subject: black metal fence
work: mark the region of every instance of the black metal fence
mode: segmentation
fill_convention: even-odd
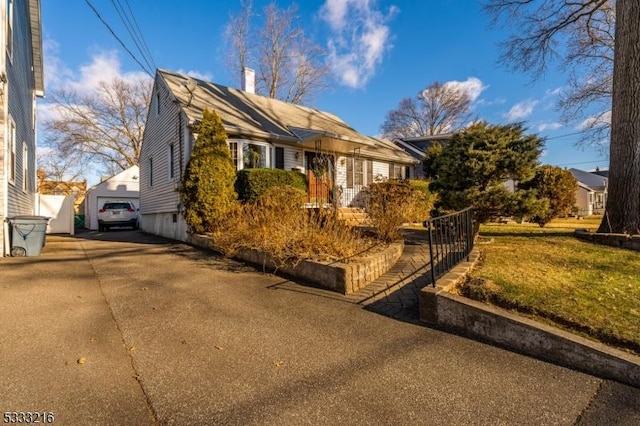
[[[464,259],[469,260],[469,254],[473,248],[474,242],[473,211],[471,207],[461,211],[447,215],[430,219],[422,224],[428,229],[431,269],[431,283],[435,287],[436,280],[453,268],[457,264]]]

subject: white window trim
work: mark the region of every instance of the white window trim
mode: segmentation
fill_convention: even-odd
[[[238,171],[244,169],[244,145],[251,144],[265,147],[266,156],[267,156],[265,163],[265,168],[274,168],[273,161],[274,153],[273,144],[266,142],[253,140],[243,139],[228,139],[227,142],[228,144],[233,142],[237,144],[237,162],[236,167]]]
[[[17,132],[15,123],[10,114],[8,120],[9,126],[7,126],[7,133],[9,147],[8,148],[8,152],[9,154],[7,159],[8,181],[11,184],[15,186],[15,183],[17,171],[17,161],[16,146]],[[13,158],[13,164],[11,163]]]
[[[25,141],[23,141],[22,173],[23,182],[22,189],[24,193],[28,193],[29,191],[29,150],[27,145]]]
[[[13,54],[15,47],[13,42],[14,38],[14,17],[15,13],[14,8],[14,0],[9,0],[5,3],[7,8],[6,13],[7,18],[5,30],[6,46],[6,52],[10,62],[11,64],[13,60]]]

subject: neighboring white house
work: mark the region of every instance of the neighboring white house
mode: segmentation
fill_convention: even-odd
[[[98,230],[98,210],[103,206],[105,202],[116,201],[131,201],[136,207],[140,208],[140,171],[138,166],[133,166],[107,179],[87,190],[84,203],[85,221],[85,227],[91,230]]]
[[[9,228],[5,222],[5,218],[21,215],[33,215],[36,210],[36,169],[35,165],[36,151],[36,98],[44,96],[44,87],[40,9],[40,0],[7,0],[0,3],[0,20],[2,27],[0,34],[0,229],[0,257],[9,253]]]
[[[576,201],[575,208],[580,216],[588,216],[596,214],[604,214],[607,198],[608,178],[598,174],[571,168],[569,170],[578,182],[578,187],[576,195]]]
[[[240,90],[185,76],[175,72],[157,70],[147,118],[140,159],[140,172],[141,228],[147,232],[179,240],[187,239],[187,226],[181,214],[181,204],[177,189],[190,155],[196,137],[194,133],[205,107],[215,111],[221,118],[228,136],[228,143],[237,169],[250,168],[276,168],[301,171],[307,175],[309,181],[308,204],[313,205],[353,206],[358,204],[362,190],[377,178],[406,177],[416,164],[415,160],[391,142],[376,139],[360,134],[335,115],[312,108],[287,103],[254,94],[250,89],[253,85],[253,71],[246,68],[243,80],[248,90]]]

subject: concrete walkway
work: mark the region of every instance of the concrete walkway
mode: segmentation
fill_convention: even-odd
[[[54,412],[57,424],[70,425],[221,424],[277,424],[504,425],[640,424],[640,391],[449,334],[379,315],[362,308],[361,304],[304,287],[194,248],[131,231],[116,231],[105,233],[84,233],[71,237],[49,237],[40,258],[0,258],[0,410]]]
[[[424,238],[424,233],[405,229],[405,248],[401,256],[396,263],[388,272],[360,290],[349,295],[339,295],[329,291],[309,288],[301,289],[298,284],[288,281],[280,284],[278,288],[311,293],[341,300],[360,305],[371,311],[399,320],[419,324],[419,298],[420,290],[430,283],[429,269],[430,261],[430,255],[428,243]]]

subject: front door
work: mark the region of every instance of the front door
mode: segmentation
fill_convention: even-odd
[[[305,164],[309,186],[308,197],[308,202],[317,206],[321,206],[332,202],[331,195],[333,184],[333,156],[312,152],[305,152]]]

